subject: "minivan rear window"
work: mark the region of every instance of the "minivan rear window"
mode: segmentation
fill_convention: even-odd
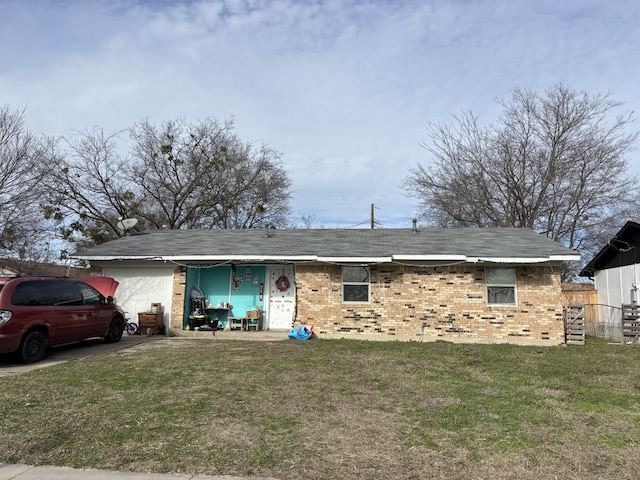
[[[48,305],[52,305],[52,300],[45,283],[41,281],[27,281],[18,284],[14,291],[10,302],[15,305],[25,305],[29,306]]]

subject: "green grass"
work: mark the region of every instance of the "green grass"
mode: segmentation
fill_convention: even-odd
[[[176,338],[0,379],[0,462],[194,474],[271,476],[282,479],[315,478],[373,479],[414,478],[640,478],[640,347],[613,345],[590,338],[584,347],[523,347],[517,346],[315,340],[307,342],[253,342],[182,339]]]

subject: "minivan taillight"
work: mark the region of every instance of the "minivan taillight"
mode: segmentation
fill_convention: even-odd
[[[8,310],[0,310],[0,327],[1,327],[5,325],[11,320],[12,316],[12,312]]]

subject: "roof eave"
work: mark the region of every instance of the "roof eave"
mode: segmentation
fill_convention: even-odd
[[[393,260],[398,262],[405,261],[418,261],[422,262],[445,261],[456,261],[468,263],[485,263],[518,264],[532,264],[569,261],[575,261],[580,259],[579,254],[572,254],[570,255],[552,255],[537,257],[470,257],[463,255],[393,255]]]
[[[278,256],[270,255],[237,255],[233,256],[225,255],[207,255],[189,256],[182,255],[178,256],[165,256],[161,257],[164,261],[179,262],[204,262],[208,261],[219,262],[284,262],[291,261],[310,262],[317,261],[318,259],[317,255],[293,255],[295,256],[285,255]]]
[[[110,256],[106,255],[98,256],[73,256],[73,258],[90,261],[137,261],[146,260],[178,263],[195,262],[257,262],[261,263],[272,262],[310,262],[333,263],[366,263],[370,264],[400,262],[453,262],[476,263],[523,264],[534,264],[554,262],[575,261],[580,259],[580,255],[551,255],[544,257],[468,257],[464,255],[414,255],[400,254],[391,256],[377,257],[358,257],[303,255],[283,255],[279,256],[267,255],[241,255],[237,256],[221,255],[210,255],[188,256],[184,255],[174,256]]]
[[[580,254],[573,254],[571,255],[552,255],[548,258],[553,261],[579,261],[581,258]]]
[[[536,264],[553,262],[553,263],[569,261],[575,261],[580,260],[580,255],[550,255],[545,257],[486,257],[468,258],[467,262],[474,263],[489,263],[512,264]]]
[[[437,262],[448,261],[461,262],[467,261],[468,256],[464,255],[426,255],[404,254],[392,254],[392,259],[397,262],[408,261],[431,262],[435,261]]]
[[[156,256],[122,256],[100,255],[93,256],[91,255],[71,255],[71,258],[82,260],[93,261],[111,261],[115,260],[136,261],[145,260],[162,261],[164,257]]]
[[[392,257],[349,257],[339,256],[333,257],[328,256],[324,257],[318,257],[317,260],[318,262],[329,263],[354,263],[369,264],[384,263],[388,263],[392,262]]]

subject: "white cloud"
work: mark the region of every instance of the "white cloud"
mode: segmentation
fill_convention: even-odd
[[[155,2],[63,0],[59,2],[6,0],[0,7],[0,104],[27,107],[27,121],[34,129],[57,135],[98,124],[110,131],[125,128],[144,117],[158,122],[182,116],[193,120],[211,116],[221,119],[234,115],[239,135],[247,141],[263,141],[283,151],[295,191],[294,211],[314,215],[325,226],[356,224],[368,216],[370,203],[375,203],[386,226],[409,225],[414,207],[398,188],[410,164],[429,161],[426,151],[419,147],[429,122],[450,122],[450,114],[470,109],[488,123],[496,120],[496,97],[508,97],[515,87],[543,89],[558,82],[593,93],[609,91],[630,109],[638,110],[637,80],[640,68],[640,6],[634,2],[556,1],[435,0],[425,1],[260,0]]]

